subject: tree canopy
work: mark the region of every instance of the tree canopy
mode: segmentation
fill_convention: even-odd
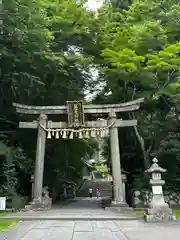
[[[132,118],[137,117],[139,121],[138,127],[134,127],[135,142],[127,137],[129,144],[127,144],[125,136],[121,143],[122,155],[125,159],[124,161],[127,165],[132,161],[136,162],[133,166],[135,172],[137,172],[138,166],[141,168],[140,172],[150,165],[150,160],[153,156],[157,156],[167,169],[168,167],[170,179],[174,181],[179,181],[178,158],[178,145],[179,123],[174,109],[177,108],[179,100],[179,50],[179,17],[177,13],[180,6],[178,1],[146,1],[136,0],[131,3],[127,9],[106,5],[100,11],[99,19],[100,29],[100,45],[101,49],[98,63],[100,71],[102,71],[106,84],[102,95],[97,97],[97,101],[99,100],[107,102],[110,101],[115,102],[131,100],[141,96],[145,97],[145,102],[143,107],[140,112],[135,115],[130,113],[127,117]],[[141,155],[145,161],[142,165],[142,160],[138,163],[137,158],[139,150],[141,150]],[[134,143],[138,148],[131,147]],[[101,21],[105,21],[105,24],[101,25]],[[129,136],[130,133],[125,132],[124,134]],[[111,94],[107,96],[108,91]]]

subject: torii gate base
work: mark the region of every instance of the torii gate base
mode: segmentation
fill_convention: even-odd
[[[105,128],[109,125],[110,143],[112,166],[113,188],[113,200],[110,207],[127,207],[125,196],[123,189],[121,169],[120,155],[118,133],[118,127],[126,127],[133,126],[137,125],[137,120],[127,120],[117,119],[116,113],[123,112],[138,110],[140,106],[144,99],[139,99],[137,100],[120,104],[94,105],[84,105],[84,114],[101,114],[108,113],[110,119],[106,120],[100,120],[88,122],[84,122],[86,127],[95,128]],[[47,114],[67,114],[67,106],[28,106],[14,103],[17,112],[23,114],[40,114],[38,121],[28,122],[20,122],[19,125],[20,128],[31,128],[38,129],[37,146],[36,152],[35,175],[34,182],[33,201],[27,206],[27,210],[31,209],[36,210],[43,210],[49,208],[49,202],[51,202],[51,199],[46,198],[46,205],[43,200],[42,195],[43,184],[44,162],[45,149],[46,139],[46,130],[50,128],[54,129],[56,128],[60,129],[68,127],[67,123],[63,122],[48,122]]]

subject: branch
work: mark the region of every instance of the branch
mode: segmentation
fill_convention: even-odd
[[[16,126],[18,124],[9,120],[7,120],[4,118],[0,118],[0,121],[4,121],[2,122],[6,123]]]
[[[133,89],[132,100],[133,102],[136,92],[136,87],[133,81],[131,81],[133,85]]]
[[[175,71],[174,69],[171,73],[168,71],[167,78],[167,79],[163,86],[162,85],[162,89],[163,89],[168,85],[170,81],[170,77],[172,76]],[[156,71],[154,78],[152,79],[156,80],[157,78],[158,73]],[[157,82],[156,81],[156,85],[158,89],[160,88]]]
[[[145,143],[143,138],[139,133],[137,126],[133,126],[133,129],[136,137],[138,141],[142,151],[144,162],[144,166],[147,170],[149,168],[150,164],[149,160],[147,156],[147,153],[145,147]],[[131,115],[129,112],[129,116],[131,119],[135,119],[136,118],[134,112],[131,112]],[[134,88],[132,98],[132,101],[134,97],[136,92],[136,88],[134,83],[133,81]]]
[[[170,80],[170,75],[168,70],[167,79],[163,86],[162,87],[163,90],[168,84]]]
[[[152,149],[154,141],[154,136],[156,135],[153,135],[152,138],[151,143],[148,148],[147,151],[148,155],[149,155]]]
[[[159,86],[156,80],[157,80],[158,71],[157,73],[157,70],[153,78],[156,82],[156,87],[159,88]]]

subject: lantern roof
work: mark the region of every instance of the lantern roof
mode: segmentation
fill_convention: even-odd
[[[158,165],[158,159],[157,158],[153,158],[152,163],[153,161],[153,163],[150,168],[145,171],[149,173],[158,172],[163,173],[167,171],[167,170],[163,168]]]

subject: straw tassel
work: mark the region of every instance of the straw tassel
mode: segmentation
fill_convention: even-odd
[[[83,138],[82,131],[79,131],[79,137],[78,135],[79,139],[82,139]]]
[[[106,137],[106,134],[107,130],[106,129],[102,129],[101,134],[101,138],[102,138]]]
[[[55,130],[52,130],[51,133],[53,137],[55,134]]]
[[[96,130],[91,130],[91,137],[95,138],[96,136]]]
[[[59,130],[57,128],[56,133],[56,134],[55,138],[58,139],[59,139]]]
[[[69,139],[73,139],[74,138],[74,134],[73,130],[70,132]]]
[[[64,130],[62,136],[63,139],[66,139],[67,138],[67,134],[66,130]]]
[[[97,136],[101,138],[102,130],[98,130],[97,132]]]
[[[49,128],[48,130],[47,139],[51,139],[51,132]]]
[[[101,138],[105,137],[103,135],[104,131],[102,130],[100,130],[98,136],[99,134],[100,139]]]
[[[90,138],[89,132],[88,129],[85,133],[85,138],[88,138],[86,139]]]

